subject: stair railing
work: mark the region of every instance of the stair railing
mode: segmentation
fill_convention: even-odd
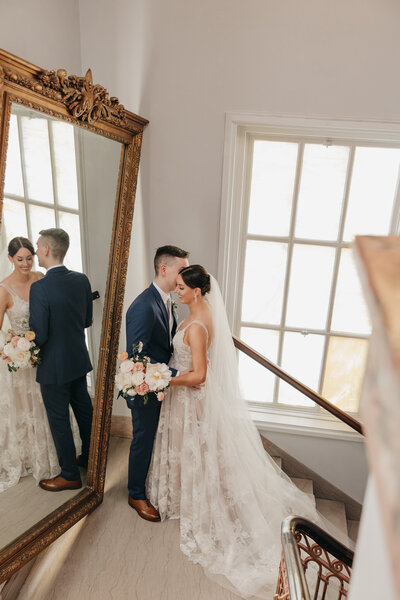
[[[336,600],[343,600],[347,598],[354,553],[349,549],[316,525],[306,519],[295,516],[289,516],[282,522],[281,535],[283,551],[279,569],[279,575],[274,600],[316,600],[328,597],[328,586],[331,586],[329,592],[329,598],[333,600],[335,591],[337,593]],[[307,572],[311,575],[309,581],[312,585],[312,596],[306,577]],[[311,572],[314,566],[316,571]]]
[[[334,405],[316,392],[308,387],[284,371],[279,367],[238,338],[233,335],[233,340],[235,347],[266,368],[280,378],[312,400],[317,404],[348,425],[360,434],[364,435],[361,423],[350,415]]]

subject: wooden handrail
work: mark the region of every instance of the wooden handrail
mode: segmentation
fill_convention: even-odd
[[[260,364],[312,400],[317,404],[326,410],[356,431],[363,435],[363,431],[361,423],[345,412],[331,403],[316,392],[303,384],[276,365],[238,338],[233,335],[233,340],[235,347]]]

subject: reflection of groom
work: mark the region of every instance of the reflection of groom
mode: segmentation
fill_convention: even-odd
[[[168,363],[172,353],[172,339],[176,329],[175,315],[172,310],[170,292],[175,289],[177,276],[181,268],[188,266],[188,252],[174,246],[163,246],[157,250],[154,260],[155,276],[154,282],[133,301],[126,314],[126,334],[128,355],[132,357],[132,347],[140,342],[144,343],[141,356],[148,356],[152,362]],[[154,393],[149,395],[147,404],[143,404],[143,396],[127,397],[127,404],[132,414],[133,438],[130,449],[128,483],[129,494],[128,501],[131,507],[135,509],[142,518],[151,521],[159,521],[160,517],[158,512],[146,498],[145,484],[151,458],[155,434],[157,429],[161,404]],[[171,369],[175,376],[176,371]]]
[[[62,263],[69,246],[69,237],[65,230],[54,228],[41,231],[37,244],[37,254],[39,265],[48,269],[45,277],[32,284],[30,294],[30,329],[36,333],[36,342],[40,349],[41,364],[37,368],[37,380],[40,384],[41,391],[62,472],[56,477],[39,481],[39,486],[48,491],[55,491],[80,488],[82,485],[70,423],[69,406],[70,404],[77,420],[82,444],[82,454],[78,460],[82,466],[87,466],[93,409],[87,389],[86,376],[92,368],[85,340],[85,329],[92,324],[92,295],[89,281],[84,274],[68,270]]]

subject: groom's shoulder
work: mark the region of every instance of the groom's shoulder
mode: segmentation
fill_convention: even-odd
[[[132,304],[139,302],[139,303],[144,301],[146,302],[150,299],[154,299],[154,294],[153,290],[154,286],[151,285],[145,289],[133,300]]]
[[[147,306],[151,306],[155,298],[151,285],[144,290],[133,300],[128,309],[128,312],[136,308]]]

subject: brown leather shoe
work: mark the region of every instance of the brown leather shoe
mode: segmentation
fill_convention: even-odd
[[[146,520],[155,522],[159,522],[161,519],[159,513],[155,507],[148,500],[134,499],[128,495],[128,502],[131,507],[136,510],[140,517]]]
[[[49,479],[44,479],[39,482],[39,486],[43,489],[47,491],[51,491],[53,492],[72,489],[78,489],[82,487],[82,480],[77,480],[71,481],[59,476],[53,478]]]

